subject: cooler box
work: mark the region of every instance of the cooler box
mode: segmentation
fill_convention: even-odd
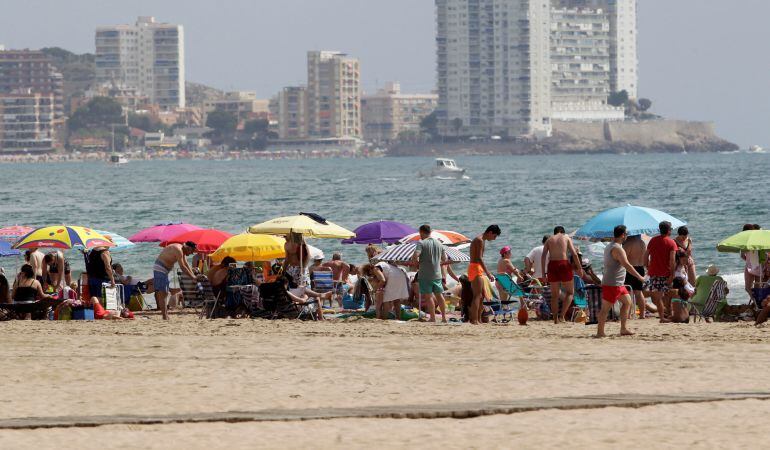
[[[95,320],[93,308],[73,308],[71,315],[72,320],[93,321]]]

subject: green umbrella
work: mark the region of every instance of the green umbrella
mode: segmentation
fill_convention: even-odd
[[[735,235],[723,241],[717,246],[717,250],[721,252],[729,252],[736,253],[744,251],[757,251],[770,250],[770,230],[753,230],[751,231],[745,231]]]

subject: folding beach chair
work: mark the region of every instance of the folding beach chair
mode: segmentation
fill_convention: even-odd
[[[542,292],[534,292],[543,290],[543,285],[542,287],[537,280],[530,281],[537,284],[534,287],[531,283],[527,288],[523,287],[517,283],[507,274],[496,274],[495,276],[497,281],[507,294],[512,298],[517,298],[529,311],[533,306],[543,302],[543,297]]]
[[[258,287],[261,304],[261,308],[253,317],[263,318],[273,320],[285,318],[296,319],[303,317],[307,314],[310,315],[310,311],[305,312],[291,301],[282,282],[273,282],[271,283],[263,283]],[[315,318],[314,311],[310,318]]]
[[[180,270],[177,273],[183,295],[185,308],[190,308],[199,313],[200,318],[206,317],[210,319],[214,317],[215,310],[219,299],[214,295],[212,286],[210,282],[207,278],[199,282],[190,278]]]
[[[230,313],[236,317],[244,317],[250,314],[250,305],[245,304],[242,293],[242,288],[246,286],[254,286],[255,282],[251,270],[244,268],[229,268],[228,270],[225,293],[226,291],[225,307]]]
[[[585,282],[579,277],[575,275],[574,280],[573,310],[571,320],[573,323],[581,311],[587,315],[589,312],[589,305],[587,297],[586,286]]]
[[[695,317],[697,319],[713,319],[716,315],[719,304],[725,300],[727,296],[728,288],[727,283],[723,280],[716,280],[711,288],[707,299],[704,305],[700,305],[690,302],[690,315]]]
[[[330,271],[315,271],[312,273],[311,284],[312,290],[316,292],[321,294],[329,292],[334,292],[334,288],[333,273]],[[330,307],[333,306],[333,300],[330,300]]]

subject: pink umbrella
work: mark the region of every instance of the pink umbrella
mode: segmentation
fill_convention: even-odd
[[[202,228],[194,225],[183,223],[164,223],[142,230],[129,238],[130,241],[135,243],[144,242],[163,242],[173,238],[183,233],[202,229]]]
[[[201,229],[182,233],[160,244],[164,247],[170,244],[183,244],[188,241],[193,242],[197,245],[197,252],[206,254],[215,252],[224,242],[234,235],[220,230],[212,229]]]
[[[10,241],[14,241],[21,237],[25,236],[34,230],[34,228],[25,226],[20,226],[11,226],[0,228],[0,240]]]

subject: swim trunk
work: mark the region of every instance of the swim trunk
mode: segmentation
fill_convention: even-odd
[[[89,277],[88,280],[89,296],[98,298],[101,302],[102,298],[102,292],[103,284],[108,280],[93,278]]]
[[[574,281],[574,272],[570,261],[564,260],[551,260],[548,264],[547,274],[548,282],[551,283],[566,283]]]
[[[625,285],[631,286],[634,291],[644,291],[644,283],[629,273],[627,273],[625,280]],[[634,266],[637,272],[644,277],[645,275],[645,270],[644,266]]]
[[[602,299],[614,305],[616,303],[620,300],[620,298],[626,295],[630,295],[626,287],[624,286],[602,286]]]
[[[336,281],[334,282],[333,283],[333,291],[336,296],[343,297],[347,294],[347,289],[348,291],[349,286],[344,283],[340,281]]]
[[[670,288],[668,284],[668,277],[650,277],[647,283],[647,289],[652,292],[658,292],[665,293],[669,292]]]
[[[153,280],[154,290],[157,292],[169,292],[169,275],[170,269],[166,268],[160,260],[156,260],[153,266]]]
[[[97,320],[104,320],[109,314],[107,310],[98,302],[97,302],[93,304],[94,314],[94,318]]]
[[[444,291],[442,281],[441,279],[431,280],[427,280],[419,279],[418,281],[420,294],[424,295],[437,294],[442,294]]]
[[[471,263],[468,268],[468,273],[467,271],[469,281],[473,282],[476,278],[484,276],[484,271],[480,263]]]

